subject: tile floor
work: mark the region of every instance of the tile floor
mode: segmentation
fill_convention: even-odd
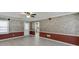
[[[69,45],[59,42],[49,40],[45,38],[35,39],[37,38],[30,36],[32,37],[22,37],[15,39],[8,40],[2,41],[0,41],[0,46],[72,46],[70,45]]]

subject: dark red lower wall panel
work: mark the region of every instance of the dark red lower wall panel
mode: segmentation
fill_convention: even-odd
[[[35,35],[35,32],[34,31],[30,31],[30,34]]]
[[[52,39],[65,42],[77,45],[79,45],[79,37],[77,36],[72,36],[66,35],[56,34],[43,32],[40,32],[40,36],[43,37]],[[34,35],[35,34],[34,31],[30,31],[30,34]],[[50,37],[47,37],[47,36],[49,33]]]
[[[12,32],[14,33],[4,34],[0,34],[0,40],[3,39],[15,37],[22,36],[24,35],[24,32]]]

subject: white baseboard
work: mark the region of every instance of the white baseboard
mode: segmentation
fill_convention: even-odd
[[[2,39],[0,41],[10,40],[20,38],[25,37],[23,36],[17,36],[19,37],[14,37],[10,38]]]
[[[76,46],[76,45],[64,42],[56,40],[43,37],[40,38],[43,38],[47,40],[53,41],[65,44],[71,46]]]
[[[44,39],[57,42],[61,43],[72,46],[78,46],[73,44],[72,44],[60,41],[56,40],[43,37],[39,37],[41,38],[45,38]],[[33,36],[35,35],[30,35]]]
[[[42,38],[43,38],[47,40],[54,41],[61,43],[72,46],[76,46],[76,45],[64,42],[56,40],[50,39],[43,37],[39,37]],[[20,38],[25,37],[23,36],[19,36],[17,37],[9,38],[0,40],[1,41],[10,40]],[[35,35],[30,35],[33,36]]]

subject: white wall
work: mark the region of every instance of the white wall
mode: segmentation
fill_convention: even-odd
[[[22,20],[15,20],[17,19],[13,20],[14,19],[10,20],[10,32],[24,32],[24,21]]]
[[[56,33],[65,34],[78,35],[79,35],[79,14],[76,14],[72,15],[68,15],[60,17],[53,18],[52,20],[46,20],[40,21],[40,30],[44,32]]]

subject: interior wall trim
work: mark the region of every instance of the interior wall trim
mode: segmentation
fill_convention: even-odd
[[[43,37],[51,39],[60,41],[72,44],[79,45],[79,37],[77,36],[66,35],[62,34],[61,36],[61,34],[49,33],[44,32],[40,32],[40,37]],[[35,35],[35,32],[34,31],[30,31],[30,34]],[[47,37],[47,35],[50,35],[50,37]]]
[[[76,46],[76,45],[65,42],[60,41],[56,40],[52,40],[44,37],[40,37],[45,39],[48,40],[53,41],[65,44],[71,46]]]
[[[4,34],[0,34],[0,40],[5,39],[11,38],[15,37],[24,36],[24,32],[11,32],[13,33]]]
[[[0,40],[1,41],[11,40],[24,37],[25,36],[20,36],[18,37],[14,37],[6,39],[4,39]]]
[[[53,34],[51,33],[56,34],[66,35],[71,36],[75,36],[79,37],[79,35],[75,34],[71,34],[61,33],[51,32],[43,31],[39,31],[42,32],[49,33]],[[34,32],[33,29],[32,31]]]

